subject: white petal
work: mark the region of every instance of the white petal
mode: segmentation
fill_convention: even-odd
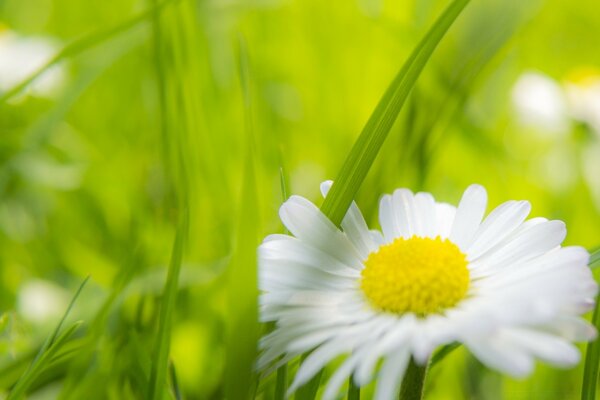
[[[302,363],[296,374],[293,382],[288,391],[288,396],[298,389],[301,386],[307,382],[319,371],[333,359],[339,355],[347,352],[350,350],[350,346],[343,341],[337,340],[332,340],[314,350]]]
[[[379,219],[382,230],[386,243],[392,242],[395,238],[400,236],[399,231],[396,225],[396,221],[393,209],[392,202],[392,195],[387,195],[382,196],[380,200],[379,211]]]
[[[557,366],[566,367],[570,367],[577,364],[580,359],[580,354],[577,348],[565,340],[554,335],[533,330],[513,328],[507,329],[503,332],[503,336],[507,337],[512,343],[531,354],[544,361]]]
[[[409,238],[415,234],[417,229],[416,212],[416,207],[413,193],[407,189],[398,189],[393,192],[392,199],[392,203],[396,220],[396,224],[399,230],[400,236],[405,238]]]
[[[352,202],[341,224],[343,230],[351,241],[362,258],[366,259],[369,253],[376,250],[379,247],[377,243],[373,240],[363,216],[355,202]],[[326,181],[321,184],[321,191],[323,196],[326,196],[333,182],[331,181]]]
[[[348,357],[342,365],[338,367],[336,371],[331,378],[330,378],[322,397],[322,400],[334,400],[337,396],[342,386],[348,379],[354,369],[360,360],[355,357]]]
[[[443,240],[449,237],[453,226],[456,213],[456,207],[446,203],[436,203],[436,232],[433,234],[436,236],[440,236]]]
[[[376,341],[371,342],[371,352],[366,354],[362,362],[358,367],[356,374],[357,382],[365,383],[370,381],[372,372],[377,362],[380,358],[394,349],[404,346],[408,348],[407,344],[413,332],[416,322],[416,318],[411,314],[407,314],[399,319],[393,318],[391,320],[392,324],[383,332],[381,337],[375,336]]]
[[[561,315],[553,320],[551,324],[547,327],[545,327],[548,331],[553,332],[568,340],[575,341],[589,341],[593,340],[597,337],[597,333],[595,327],[587,321],[577,316],[569,315]]]
[[[357,267],[354,263],[350,265],[345,264],[342,260],[327,252],[311,246],[306,242],[290,236],[281,235],[274,239],[266,240],[259,246],[258,254],[260,268],[263,268],[262,263],[268,260],[285,263],[286,266],[281,265],[281,269],[286,268],[280,273],[287,273],[291,266],[294,266],[317,269],[331,274],[355,278],[359,276],[362,268],[362,263]]]
[[[511,345],[510,343],[497,337],[491,337],[468,341],[465,344],[474,355],[483,363],[490,367],[515,377],[522,377],[528,375],[533,370],[534,364],[533,359],[527,354]]]
[[[362,267],[360,256],[346,236],[338,229],[333,224],[313,203],[299,196],[292,196],[280,207],[280,217],[283,223],[293,235],[302,241],[333,256],[347,265],[360,270]]]
[[[458,246],[461,250],[465,251],[472,242],[475,234],[479,228],[487,206],[487,192],[481,185],[471,185],[466,190],[463,195],[458,207],[456,213],[450,236],[450,240]]]
[[[392,400],[396,398],[401,381],[408,364],[410,358],[409,353],[406,349],[398,349],[386,358],[381,368],[374,398],[376,400]]]
[[[415,234],[424,237],[434,238],[437,232],[436,215],[436,205],[433,196],[428,193],[420,192],[415,195],[415,200],[417,227]]]
[[[484,254],[495,246],[516,229],[525,219],[529,213],[531,208],[529,202],[525,201],[509,201],[502,204],[492,211],[485,219],[475,234],[474,240],[467,250],[467,254],[469,261],[474,260]]]
[[[555,248],[561,244],[566,235],[566,228],[563,222],[557,220],[537,223],[532,225],[527,228],[522,230],[495,250],[491,251],[479,260],[488,269],[499,268],[501,269],[519,262],[525,262],[543,254]]]

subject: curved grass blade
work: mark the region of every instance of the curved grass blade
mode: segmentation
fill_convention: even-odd
[[[0,103],[3,103],[18,94],[34,81],[46,71],[66,58],[73,56],[102,43],[133,27],[151,17],[156,12],[174,0],[164,0],[153,7],[109,28],[94,32],[72,42],[68,44],[46,63],[31,75],[15,86],[0,95]]]
[[[39,376],[49,365],[53,361],[54,357],[77,329],[82,322],[75,323],[61,333],[62,328],[67,318],[75,303],[89,279],[90,276],[86,277],[77,290],[58,324],[41,348],[33,362],[17,382],[8,395],[6,400],[15,400],[23,398],[29,388]]]
[[[359,137],[355,143],[321,208],[323,212],[334,224],[339,225],[376,157],[403,106],[406,99],[420,74],[434,50],[458,16],[470,0],[456,0],[448,7],[413,51],[409,58],[390,85],[363,129]]]

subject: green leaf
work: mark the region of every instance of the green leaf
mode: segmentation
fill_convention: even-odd
[[[174,242],[170,264],[161,302],[158,326],[158,330],[156,338],[156,346],[154,352],[149,383],[149,399],[154,400],[162,399],[163,393],[166,386],[166,380],[168,369],[171,332],[171,327],[179,283],[179,277],[182,261],[184,245],[187,237],[189,222],[189,215],[186,208],[181,215]]]
[[[80,326],[81,322],[77,322],[68,328],[63,332],[61,332],[63,326],[67,318],[75,303],[89,279],[89,275],[81,284],[77,290],[58,324],[50,336],[48,337],[30,366],[16,383],[8,395],[7,400],[15,400],[23,398],[29,388],[39,376],[52,362],[54,357],[76,330]]]
[[[417,46],[390,85],[363,129],[346,160],[321,208],[323,212],[334,224],[339,225],[347,211],[355,195],[367,174],[404,104],[406,99],[420,74],[433,52],[449,28],[470,0],[456,0],[448,7]]]

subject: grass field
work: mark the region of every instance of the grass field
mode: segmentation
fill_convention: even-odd
[[[93,2],[70,0],[0,0],[0,399],[278,399],[298,365],[297,359],[288,365],[287,372],[261,377],[253,371],[257,338],[274,327],[258,323],[256,248],[267,234],[284,232],[276,210],[290,194],[299,194],[321,205],[319,183],[329,179],[347,183],[337,202],[324,207],[339,221],[354,197],[370,226],[376,227],[379,196],[401,186],[431,192],[440,200],[456,204],[469,183],[484,184],[490,196],[488,210],[508,199],[528,199],[533,205],[532,215],[565,221],[569,230],[565,243],[585,246],[597,266],[600,237],[600,22],[597,1],[488,0],[471,2],[447,22],[447,34],[438,18],[451,2],[444,0],[383,1],[253,0],[110,0]],[[425,399],[572,399],[594,399],[599,349],[575,368],[562,371],[539,362],[532,376],[518,381],[487,369],[461,347],[428,372]],[[383,134],[380,148],[351,150],[361,132]],[[373,384],[361,390],[362,399],[371,398]],[[341,168],[349,155],[356,158],[350,170]],[[310,393],[299,392],[297,399],[314,398]],[[391,83],[393,100],[383,95]]]

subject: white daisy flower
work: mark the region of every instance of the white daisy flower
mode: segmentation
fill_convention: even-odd
[[[591,340],[596,334],[594,327],[578,316],[593,308],[597,286],[588,267],[588,252],[580,247],[560,247],[566,235],[565,223],[537,217],[526,221],[531,205],[526,201],[509,201],[497,207],[484,219],[488,195],[483,187],[474,184],[465,191],[458,207],[435,201],[431,194],[400,189],[381,198],[379,216],[382,232],[369,230],[358,207],[353,203],[338,230],[312,202],[294,195],[280,208],[281,220],[292,235],[269,235],[259,248],[259,260],[261,321],[276,321],[276,329],[261,339],[258,369],[276,368],[301,354],[311,352],[299,367],[289,391],[293,392],[334,359],[345,357],[328,382],[323,399],[334,399],[350,375],[358,386],[364,386],[377,375],[376,399],[394,399],[411,356],[419,365],[425,365],[434,350],[439,346],[455,342],[463,343],[484,365],[516,377],[531,373],[536,358],[561,367],[574,366],[580,359],[579,350],[570,342]],[[321,188],[324,196],[332,183],[326,181]]]

